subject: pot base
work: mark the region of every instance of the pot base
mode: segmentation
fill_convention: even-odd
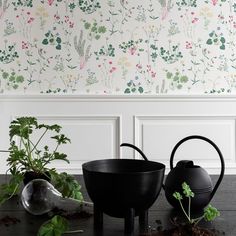
[[[134,224],[135,212],[134,208],[128,208],[126,212],[124,218],[124,233],[127,234],[132,234],[134,230]],[[102,230],[103,226],[103,216],[104,212],[95,204],[94,205],[94,228],[97,230]],[[148,231],[148,210],[145,210],[138,215],[139,217],[139,227],[140,233],[144,233]]]

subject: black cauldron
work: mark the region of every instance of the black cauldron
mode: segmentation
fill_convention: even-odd
[[[107,159],[103,160],[98,160],[85,163],[82,166],[84,179],[86,188],[89,195],[94,204],[94,224],[95,228],[101,228],[103,223],[103,212],[110,216],[121,218],[125,218],[125,233],[132,233],[134,228],[134,217],[139,216],[140,227],[143,231],[148,225],[148,219],[147,221],[148,210],[156,200],[158,196],[162,186],[165,168],[163,164],[157,162],[140,160],[126,159]]]

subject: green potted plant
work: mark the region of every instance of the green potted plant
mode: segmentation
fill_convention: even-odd
[[[185,236],[217,236],[219,232],[215,230],[210,229],[206,229],[199,226],[198,225],[199,222],[204,219],[206,221],[213,221],[216,217],[220,215],[219,211],[216,208],[209,204],[203,211],[201,215],[197,217],[196,218],[192,216],[191,207],[191,200],[194,196],[194,194],[191,189],[189,185],[186,182],[182,183],[182,185],[183,193],[178,192],[174,192],[173,197],[179,202],[180,206],[181,209],[184,216],[187,221],[182,222],[178,222],[176,217],[172,222],[174,226],[172,229],[162,230],[161,223],[160,221],[157,221],[158,225],[157,230],[156,230],[152,232],[143,234],[143,236],[170,236],[174,235]],[[187,198],[188,202],[188,206],[186,210],[182,204],[183,198]]]
[[[69,163],[66,153],[59,152],[59,147],[64,144],[69,143],[71,140],[61,133],[61,126],[56,124],[52,125],[40,124],[35,117],[19,117],[11,122],[9,129],[10,143],[9,152],[9,156],[7,159],[8,171],[6,172],[10,174],[10,179],[7,183],[0,185],[0,205],[19,192],[20,186],[22,182],[26,183],[35,178],[42,178],[52,182],[53,185],[62,193],[63,197],[70,197],[79,200],[83,199],[80,189],[80,185],[74,178],[74,177],[66,173],[58,173],[54,167],[53,169],[47,166],[56,160],[60,160]],[[46,135],[51,134],[51,138],[55,143],[54,148],[48,146],[47,144],[43,145],[43,141],[45,142]],[[35,142],[35,140],[36,133],[38,137]]]

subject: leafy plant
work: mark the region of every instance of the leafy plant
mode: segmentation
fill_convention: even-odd
[[[17,58],[19,58],[19,56],[16,50],[15,49],[16,44],[15,46],[15,44],[11,45],[7,45],[7,41],[5,41],[5,49],[0,49],[0,62],[2,62],[4,64],[8,64],[12,62]]]
[[[194,196],[194,194],[190,188],[190,187],[185,181],[182,185],[183,192],[184,196],[188,198],[188,211],[185,210],[182,203],[183,197],[183,195],[182,194],[178,192],[174,192],[173,195],[173,197],[177,199],[179,201],[181,208],[189,223],[192,224],[196,225],[197,224],[203,219],[204,219],[207,221],[213,221],[216,217],[220,215],[219,211],[216,208],[209,204],[205,209],[204,207],[204,211],[203,215],[197,218],[191,218],[191,198],[195,197]]]
[[[67,231],[68,229],[68,224],[67,220],[64,217],[57,215],[50,220],[44,223],[40,228],[38,232],[37,236],[60,236],[64,233],[79,233],[83,232],[83,230]]]
[[[215,31],[211,31],[213,32],[209,33],[209,37],[206,42],[206,44],[211,45],[219,45],[219,47],[221,50],[225,50],[225,45],[226,41],[225,38],[221,32],[221,34],[217,34]]]
[[[59,146],[70,142],[70,139],[61,133],[61,127],[56,124],[53,125],[39,124],[35,117],[20,117],[10,123],[10,132],[9,130],[10,141],[9,156],[7,160],[7,164],[9,168],[7,172],[10,172],[11,178],[9,182],[0,186],[0,204],[11,198],[14,195],[18,193],[20,185],[26,172],[33,172],[37,174],[42,174],[51,177],[53,185],[57,187],[64,197],[71,197],[79,200],[83,199],[80,190],[80,185],[73,177],[65,173],[59,173],[53,168],[48,168],[48,164],[49,164],[56,160],[60,160],[69,163],[67,155],[58,151]],[[40,151],[39,146],[47,133],[52,133],[51,139],[55,141],[55,147],[51,150],[46,144]],[[36,132],[41,132],[39,138],[33,141],[32,135]],[[16,138],[18,139],[16,143]]]
[[[18,75],[13,71],[9,73],[7,71],[1,70],[0,69],[1,74],[1,78],[6,81],[6,86],[10,88],[17,89],[19,88],[19,85],[23,83],[25,79],[22,75]]]
[[[131,80],[127,83],[127,87],[124,92],[126,94],[134,93],[138,93],[142,94],[144,91],[143,86],[142,88],[140,81],[139,83],[135,82],[137,81]],[[137,77],[134,79],[136,80],[139,78]]]
[[[169,45],[169,49],[166,49],[162,47],[160,49],[160,55],[163,60],[169,64],[172,64],[176,62],[180,59],[184,57],[183,56],[181,52],[180,50],[179,52],[179,45]]]
[[[179,71],[174,72],[176,73],[169,72],[171,71],[166,71],[166,78],[169,80],[171,80],[171,87],[173,88],[182,89],[185,83],[186,84],[189,80],[189,78],[185,75],[181,75]]]
[[[90,14],[91,14],[97,10],[97,9],[101,8],[101,6],[99,2],[100,1],[94,0],[79,0],[78,4],[80,9],[85,13]]]
[[[95,20],[91,23],[87,21],[84,20],[84,26],[85,30],[88,30],[89,31],[88,35],[90,40],[94,39],[99,40],[101,38],[102,34],[105,34],[107,30],[105,26],[101,25],[98,25],[97,21]]]
[[[98,59],[102,56],[113,57],[115,57],[115,48],[111,45],[113,44],[109,44],[107,47],[103,46],[101,47],[99,51],[94,52],[94,53],[96,56],[96,60],[100,60]]]
[[[51,220],[44,223],[40,228],[38,232],[37,236],[48,236],[52,235],[59,236],[64,233],[65,233],[68,228],[68,223],[66,219],[64,217],[57,215],[58,216],[54,216]]]
[[[61,50],[61,45],[62,41],[61,37],[57,34],[55,35],[49,30],[45,35],[45,37],[42,42],[43,45],[55,45],[55,47],[57,50]]]

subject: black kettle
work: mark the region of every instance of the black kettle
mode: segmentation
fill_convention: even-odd
[[[182,183],[185,182],[189,185],[191,189],[195,194],[193,198],[191,198],[191,210],[200,210],[207,206],[213,197],[219,186],[222,180],[224,175],[225,167],[223,156],[219,148],[214,142],[207,138],[202,136],[197,135],[193,135],[184,138],[177,143],[172,151],[170,159],[170,171],[166,178],[164,187],[165,193],[166,198],[171,205],[175,208],[179,208],[179,203],[173,196],[173,192],[177,191],[181,193],[183,192],[182,187]],[[173,161],[175,153],[177,149],[181,144],[190,139],[200,139],[205,141],[211,144],[216,150],[219,155],[221,163],[221,172],[219,177],[216,183],[214,189],[213,186],[212,181],[209,175],[206,170],[199,166],[194,164],[192,160],[182,160],[177,163],[176,167],[173,168]],[[187,205],[187,199],[183,202],[186,207]]]

